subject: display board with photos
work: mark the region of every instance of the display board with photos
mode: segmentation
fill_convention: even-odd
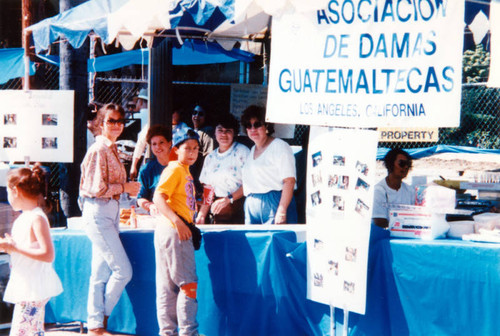
[[[371,218],[371,208],[373,204],[373,193],[376,163],[376,152],[378,133],[374,131],[319,127],[311,127],[307,172],[307,197],[306,212],[308,228],[307,242],[308,246],[308,299],[363,314],[365,309],[367,264]]]
[[[0,160],[8,162],[22,161],[57,162],[73,162],[73,129],[74,107],[74,91],[62,90],[31,90],[27,91],[17,90],[2,90],[0,94],[2,105],[0,105],[0,135],[1,139],[0,154]]]

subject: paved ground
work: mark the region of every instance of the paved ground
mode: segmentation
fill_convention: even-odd
[[[76,336],[81,334],[80,326],[80,322],[72,322],[74,323],[60,324],[47,324],[45,327],[45,336]],[[0,325],[0,335],[8,335],[9,333],[8,325]],[[118,336],[131,336],[133,335],[117,334],[112,334]],[[82,335],[86,335],[86,329],[82,329]]]

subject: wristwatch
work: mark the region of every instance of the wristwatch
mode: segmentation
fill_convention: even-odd
[[[231,204],[233,204],[234,200],[233,196],[230,192],[228,195],[229,196],[227,196],[230,201]]]

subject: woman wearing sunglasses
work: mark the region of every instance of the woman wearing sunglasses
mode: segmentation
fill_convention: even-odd
[[[384,158],[384,163],[389,175],[376,184],[374,191],[374,201],[372,217],[373,223],[382,228],[387,228],[389,224],[389,208],[391,204],[415,205],[415,189],[403,181],[407,176],[412,166],[412,158],[407,152],[399,148],[394,148],[389,151]]]
[[[265,108],[253,105],[243,111],[241,122],[248,136],[255,144],[252,148],[242,171],[243,191],[246,198],[244,207],[245,213],[245,224],[292,224],[297,223],[297,212],[293,193],[296,181],[295,157],[290,146],[282,140],[271,136],[274,130],[273,125],[265,122]]]
[[[125,192],[133,196],[137,195],[141,184],[137,182],[127,182],[126,170],[119,158],[115,142],[124,129],[125,119],[125,113],[122,107],[115,104],[107,104],[97,111],[96,121],[102,130],[102,134],[96,137],[96,142],[89,148],[81,165],[80,196],[82,200],[82,217],[85,223],[86,232],[92,244],[92,260],[87,309],[88,315],[87,319],[88,335],[109,335],[106,330],[108,318],[119,299],[123,290],[132,277],[132,267],[119,237],[119,202],[120,194]]]

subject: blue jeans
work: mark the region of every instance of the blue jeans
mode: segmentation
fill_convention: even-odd
[[[82,215],[86,225],[86,232],[92,244],[92,259],[87,308],[88,315],[87,322],[88,329],[102,328],[104,316],[109,316],[117,303],[126,285],[132,279],[132,267],[119,237],[119,205],[118,201],[113,199],[93,198],[83,198],[83,211]]]
[[[270,192],[259,194],[251,194],[246,197],[244,206],[245,216],[245,224],[275,224],[274,220],[281,197],[282,191],[270,191]],[[287,224],[297,224],[297,212],[295,198],[293,197],[287,209]]]

